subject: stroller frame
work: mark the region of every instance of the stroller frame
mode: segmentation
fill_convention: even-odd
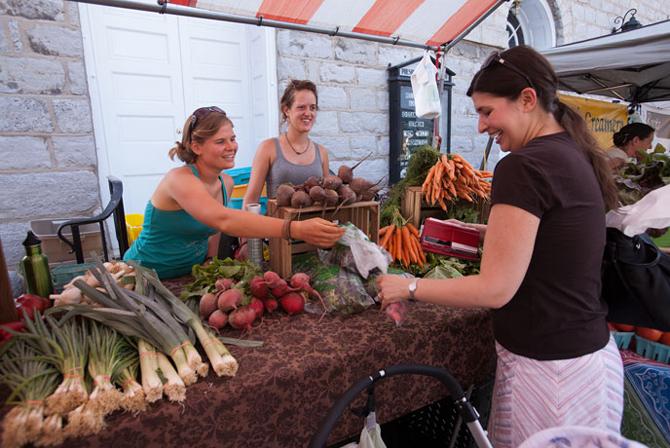
[[[319,430],[310,441],[309,448],[321,448],[326,447],[328,437],[346,408],[360,393],[367,389],[371,395],[375,383],[389,377],[400,375],[420,375],[433,377],[441,381],[447,388],[455,406],[462,419],[466,424],[477,446],[481,448],[491,448],[493,447],[479,421],[479,415],[476,410],[468,400],[460,385],[446,369],[418,364],[399,364],[378,371],[374,374],[360,380],[344,393],[340,399],[333,405],[323,421]],[[368,402],[370,405],[370,396]]]

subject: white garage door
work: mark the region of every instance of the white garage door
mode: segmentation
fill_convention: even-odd
[[[216,105],[226,110],[233,120],[240,145],[235,167],[250,166],[258,142],[277,133],[277,107],[273,31],[244,25],[81,4],[82,31],[85,42],[85,56],[94,117],[101,189],[104,203],[108,196],[106,177],[110,174],[123,180],[126,213],[142,213],[151,194],[163,174],[181,163],[168,159],[167,152],[181,136],[182,126],[188,114],[198,107]]]

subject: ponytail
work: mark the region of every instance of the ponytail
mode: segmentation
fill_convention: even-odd
[[[558,122],[568,133],[578,146],[587,156],[593,168],[595,175],[600,187],[602,196],[607,210],[615,209],[618,205],[618,194],[606,156],[596,140],[588,129],[585,121],[582,116],[569,106],[564,103],[556,96],[553,102],[553,115]]]
[[[190,142],[191,140],[191,125],[192,115],[185,122],[182,134],[182,142],[176,141],[174,146],[170,149],[168,155],[172,161],[176,155],[181,161],[187,164],[191,164],[195,162],[198,156],[192,151]]]

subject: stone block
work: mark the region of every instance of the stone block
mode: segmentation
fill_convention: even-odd
[[[319,103],[319,107],[323,109],[345,109],[349,107],[349,100],[346,92],[342,87],[324,86],[318,88]]]
[[[377,141],[378,153],[384,155],[389,156],[390,152],[390,140],[388,136],[377,136]]]
[[[389,111],[389,95],[388,90],[384,90],[382,91],[377,91],[377,97],[376,99],[377,109],[385,111]]]
[[[332,45],[332,41],[330,37],[320,35],[312,33],[287,30],[279,30],[277,34],[277,46],[280,55],[296,56],[309,58],[332,59],[333,55]]]
[[[461,136],[451,135],[451,152],[459,153],[467,151],[472,149],[473,145],[473,141],[472,136]]]
[[[355,172],[357,177],[362,177],[371,181],[375,182],[384,177],[388,179],[389,171],[389,161],[387,155],[385,157],[367,160],[358,167]],[[354,164],[356,161],[351,161],[346,164]],[[381,186],[385,185],[386,181],[379,185]]]
[[[319,144],[323,146],[328,150],[330,158],[341,158],[345,157],[348,158],[350,154],[350,146],[348,137],[338,136],[327,136],[325,135],[323,136],[314,137],[314,141]]]
[[[45,20],[59,21],[63,20],[63,0],[0,0],[0,12],[8,15],[24,17],[28,19]]]
[[[87,86],[87,82],[85,68],[83,62],[76,61],[72,62],[67,62],[67,72],[69,83],[69,90],[71,94],[78,95],[85,95],[88,93]]]
[[[83,48],[81,32],[79,29],[75,30],[61,26],[51,25],[37,25],[27,31],[28,40],[31,48],[34,52],[45,55],[64,56],[74,57],[83,55]]]
[[[92,135],[80,136],[69,136],[56,136],[52,137],[55,157],[57,166],[62,168],[67,167],[77,167],[86,168],[90,167],[94,168],[97,164],[96,152],[94,139]]]
[[[65,73],[62,65],[59,61],[47,59],[19,57],[0,57],[0,93],[43,94],[48,94],[57,95],[63,92],[65,83]]]
[[[384,66],[393,65],[397,65],[403,62],[423,56],[422,50],[403,47],[399,47],[386,44],[379,44],[378,51],[378,58],[379,64]]]
[[[0,131],[5,132],[53,132],[53,126],[49,112],[45,101],[27,97],[16,97],[0,96],[0,108],[3,112],[0,118]]]
[[[343,83],[349,84],[354,82],[355,78],[355,68],[351,66],[334,64],[335,63],[323,63],[320,67],[320,81],[324,82]]]
[[[347,38],[336,38],[334,47],[335,53],[335,59],[356,64],[364,64],[368,66],[378,65],[377,44],[369,42]]]
[[[87,133],[92,132],[92,127],[91,114],[88,100],[64,99],[62,100],[53,100],[53,107],[58,127],[62,132],[71,133]]]
[[[307,60],[305,64],[306,75],[307,79],[318,80],[320,79],[320,70],[321,62],[314,60]]]
[[[4,204],[0,212],[0,220],[16,220],[28,217],[68,217],[85,215],[99,206],[99,193],[98,180],[95,174],[89,171],[71,171],[67,172],[54,172],[15,174],[0,174],[0,203]]]
[[[277,66],[278,79],[282,81],[290,79],[307,79],[304,60],[281,56],[278,57]]]
[[[356,68],[358,82],[359,86],[371,86],[383,88],[386,88],[388,82],[388,78],[387,73],[385,69],[380,69]]]
[[[345,133],[369,133],[384,134],[388,133],[388,115],[380,113],[358,112],[342,112],[340,115],[340,129]]]
[[[338,135],[340,132],[338,124],[338,120],[337,116],[338,112],[332,111],[320,111],[317,116],[316,121],[311,131],[316,135]]]
[[[65,1],[65,14],[67,22],[78,27],[80,26],[79,9],[79,3],[71,1]]]
[[[0,136],[0,170],[29,169],[40,169],[49,168],[51,164],[49,152],[47,145],[46,138],[42,137],[18,136]]]
[[[9,20],[8,27],[11,41],[15,51],[18,52],[22,51],[23,47],[23,43],[21,38],[21,34],[17,20]]]
[[[351,100],[351,110],[356,111],[374,111],[378,109],[377,104],[377,93],[375,90],[367,88],[351,88],[349,92]]]
[[[6,54],[12,51],[12,45],[10,40],[4,27],[2,22],[0,22],[0,54]]]
[[[375,155],[379,155],[377,145],[377,138],[373,135],[368,135],[364,136],[353,136],[350,138],[351,154],[351,158],[354,162],[354,164],[372,152],[371,158],[375,157]],[[370,158],[369,158],[359,166],[365,165]]]
[[[18,221],[0,223],[0,237],[7,267],[9,271],[16,271],[19,262],[25,254],[25,250],[22,243],[25,239],[30,228],[29,220],[25,217]],[[21,285],[20,279],[17,276],[16,280],[19,285]]]

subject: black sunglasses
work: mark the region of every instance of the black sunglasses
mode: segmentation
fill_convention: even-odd
[[[524,72],[502,57],[500,51],[495,51],[490,55],[481,67],[480,72],[482,72],[488,69],[496,63],[513,71],[522,77],[523,77],[530,87],[534,89],[534,85],[531,80]]]
[[[210,114],[210,113],[214,112],[222,114],[226,117],[226,113],[220,108],[216,106],[211,106],[207,107],[202,107],[195,110],[192,115],[190,119],[189,130],[189,137],[195,128],[198,121],[204,118]]]

